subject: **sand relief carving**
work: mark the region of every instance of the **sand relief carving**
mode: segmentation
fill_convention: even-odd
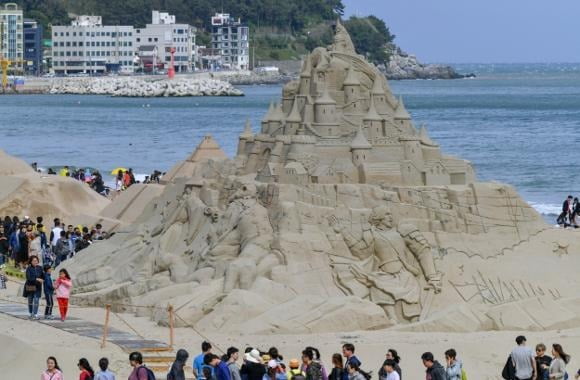
[[[356,233],[342,225],[334,215],[329,218],[329,223],[336,233],[340,234],[352,254],[359,262],[347,262],[333,257],[333,265],[337,273],[337,280],[348,293],[354,294],[352,282],[356,281],[355,285],[362,284],[368,288],[368,298],[383,308],[392,324],[407,321],[417,321],[421,313],[421,306],[428,307],[428,305],[421,305],[421,292],[426,291],[432,298],[432,293],[439,293],[441,289],[441,273],[436,271],[431,247],[426,239],[416,227],[410,224],[403,224],[394,229],[392,215],[386,206],[380,206],[373,209],[368,225],[363,225],[362,231]],[[420,286],[423,281],[429,285],[424,289]]]

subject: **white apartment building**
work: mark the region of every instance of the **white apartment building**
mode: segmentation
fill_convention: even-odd
[[[133,26],[108,26],[102,25],[102,18],[98,16],[79,16],[68,26],[52,26],[53,52],[53,68],[56,73],[62,73],[66,74],[77,73],[133,72],[135,51],[135,35]]]
[[[247,70],[250,68],[249,51],[249,27],[241,22],[240,19],[235,19],[226,13],[217,13],[211,18],[212,28],[212,48],[221,51],[222,67],[237,70]]]
[[[175,48],[174,59],[174,67],[176,72],[188,72],[195,70],[196,36],[196,28],[186,24],[178,24],[174,15],[171,15],[165,12],[152,11],[152,23],[146,25],[146,28],[135,29],[135,40],[137,51],[151,51],[151,46],[156,46],[157,56],[155,62],[162,64],[165,69],[169,67],[171,59],[171,49]]]
[[[14,62],[11,67],[18,70],[23,68],[24,51],[23,22],[23,11],[14,3],[7,3],[0,7],[0,55],[5,58],[13,62]]]

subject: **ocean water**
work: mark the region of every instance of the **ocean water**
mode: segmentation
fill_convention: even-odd
[[[479,179],[501,181],[515,186],[525,199],[544,214],[556,214],[565,196],[580,193],[579,165],[580,119],[580,64],[514,65],[474,65],[455,65],[461,72],[475,72],[479,78],[448,81],[409,81],[389,82],[395,95],[401,95],[417,126],[426,125],[432,138],[440,144],[445,152],[473,161]],[[279,99],[281,86],[250,86],[242,87],[247,96],[235,98],[170,98],[149,99],[115,98],[99,96],[43,95],[8,96],[0,98],[0,148],[29,162],[38,162],[39,166],[63,165],[92,166],[107,172],[118,166],[132,167],[136,173],[150,173],[155,169],[166,171],[174,164],[188,156],[204,135],[211,133],[229,155],[235,154],[238,134],[243,130],[245,120],[250,119],[255,131],[271,100]]]

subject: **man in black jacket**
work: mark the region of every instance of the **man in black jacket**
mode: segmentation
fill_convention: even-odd
[[[430,352],[425,352],[421,357],[423,364],[426,368],[426,380],[446,380],[446,375],[445,370],[443,367],[438,361],[434,360],[433,354]]]
[[[564,227],[568,227],[572,221],[573,220],[572,215],[574,211],[572,206],[573,202],[573,196],[571,195],[570,194],[564,202],[563,201],[562,212],[558,218],[558,223],[559,225],[563,225]]]

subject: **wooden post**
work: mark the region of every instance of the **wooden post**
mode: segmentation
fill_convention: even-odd
[[[172,349],[174,345],[174,310],[172,305],[170,304],[168,307],[169,327],[170,331],[169,344]]]
[[[103,335],[102,339],[101,348],[103,348],[105,347],[108,331],[109,319],[110,315],[111,305],[109,304],[106,305],[106,309],[105,322],[103,328]]]

